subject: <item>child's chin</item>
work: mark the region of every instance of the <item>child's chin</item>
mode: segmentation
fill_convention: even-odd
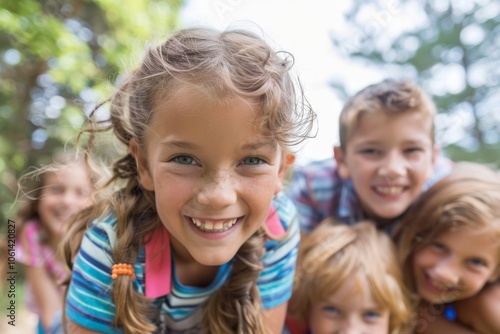
[[[429,294],[423,296],[422,299],[427,302],[431,304],[444,304],[456,301],[457,299],[457,295],[452,292],[448,293],[444,292],[442,293],[437,295]]]
[[[202,256],[194,256],[194,259],[200,264],[206,266],[220,266],[224,264],[229,262],[235,255],[236,254],[229,254],[219,255],[213,254],[209,255],[205,254],[200,255]]]
[[[401,216],[404,212],[405,211],[396,211],[393,210],[389,211],[384,211],[374,214],[376,215],[375,220],[380,221],[391,221],[395,220]]]

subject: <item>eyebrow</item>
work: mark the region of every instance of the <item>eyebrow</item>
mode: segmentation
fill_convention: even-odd
[[[260,142],[252,142],[246,143],[241,146],[241,150],[246,151],[251,151],[258,150],[264,148],[269,148],[276,152],[276,145],[269,141],[262,141]],[[187,149],[196,149],[200,147],[199,145],[190,142],[179,140],[168,140],[160,142],[161,145],[170,146]]]
[[[250,151],[257,150],[268,147],[274,151],[276,151],[276,146],[273,142],[267,141],[263,141],[259,142],[254,142],[246,143],[241,146],[241,150],[246,151]]]
[[[413,140],[407,140],[402,142],[402,144],[408,145],[409,144],[415,145],[419,144],[420,145],[425,145],[430,143],[426,141],[428,140],[421,140],[419,139],[415,140],[411,139]],[[374,140],[370,140],[368,141],[364,141],[357,143],[358,146],[363,145],[380,145],[385,143],[382,141]]]
[[[405,144],[420,144],[424,145],[429,143],[429,142],[433,143],[432,142],[431,140],[424,139],[426,140],[420,139],[416,139],[418,140],[409,140],[402,142]]]
[[[193,143],[179,140],[168,140],[160,142],[161,145],[168,146],[173,146],[179,148],[190,149],[194,149],[199,148],[199,146]]]

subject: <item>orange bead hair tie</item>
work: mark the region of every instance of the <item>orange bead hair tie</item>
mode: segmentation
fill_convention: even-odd
[[[118,264],[114,264],[112,267],[112,273],[111,277],[114,281],[118,276],[119,275],[127,275],[132,277],[132,279],[135,279],[135,273],[132,265],[130,264],[120,263]]]

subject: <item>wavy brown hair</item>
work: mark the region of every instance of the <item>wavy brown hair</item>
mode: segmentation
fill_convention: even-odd
[[[289,304],[289,314],[302,323],[306,323],[314,302],[319,302],[332,295],[344,284],[350,280],[355,280],[358,287],[362,279],[366,279],[370,288],[370,292],[380,308],[389,310],[390,317],[389,324],[389,334],[396,334],[407,333],[411,322],[411,304],[406,292],[403,282],[402,273],[397,259],[395,246],[391,239],[384,233],[377,230],[373,222],[363,221],[351,226],[337,223],[331,218],[327,218],[300,243],[292,297]],[[360,290],[354,289],[353,294]]]
[[[500,239],[500,175],[487,167],[473,163],[458,163],[452,173],[435,184],[421,196],[405,215],[398,227],[394,232],[395,238],[398,245],[398,254],[403,267],[405,282],[412,292],[416,291],[412,267],[413,257],[418,251],[444,233],[453,229],[467,227],[479,230],[487,227]]]
[[[139,250],[144,244],[146,235],[161,224],[155,209],[154,193],[147,191],[140,186],[136,161],[128,149],[132,138],[143,150],[145,136],[158,105],[187,85],[196,87],[208,95],[222,102],[238,97],[251,101],[256,112],[255,123],[266,134],[271,135],[282,148],[298,143],[309,136],[315,115],[300,91],[298,95],[289,72],[293,62],[291,55],[285,52],[275,52],[258,36],[246,31],[231,31],[219,32],[211,29],[193,28],[178,31],[163,44],[149,47],[139,68],[126,78],[111,99],[110,120],[100,121],[92,114],[85,132],[90,134],[90,148],[97,132],[112,129],[117,138],[127,147],[127,153],[113,165],[113,174],[106,187],[122,186],[110,197],[104,197],[102,201],[80,217],[79,223],[74,225],[65,245],[66,259],[69,267],[79,247],[74,247],[76,235],[79,241],[88,224],[92,219],[102,216],[112,208],[117,216],[117,243],[113,248],[112,259],[115,263],[135,261]],[[204,307],[203,326],[207,333],[264,333],[261,307],[256,281],[262,268],[261,258],[264,252],[262,231],[258,231],[244,243],[237,253],[230,277],[222,288],[209,297]],[[116,306],[115,325],[124,327],[126,333],[142,333],[154,331],[155,326],[147,320],[151,314],[148,308],[148,299],[134,291],[130,276],[120,275],[113,283],[113,301]]]

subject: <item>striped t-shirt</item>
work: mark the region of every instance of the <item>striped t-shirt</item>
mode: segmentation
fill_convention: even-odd
[[[115,307],[111,295],[112,289],[111,268],[113,264],[111,258],[112,246],[116,241],[116,217],[111,215],[101,221],[93,224],[85,234],[73,267],[73,272],[66,303],[66,313],[69,319],[83,327],[96,331],[108,333],[123,333],[123,329],[111,326],[115,313]],[[295,207],[287,197],[281,194],[273,200],[272,206],[276,209],[281,225],[286,232],[281,240],[266,239],[265,244],[265,253],[263,257],[263,269],[258,279],[257,283],[264,309],[269,309],[287,302],[291,295],[297,252],[300,236]],[[175,273],[174,258],[171,256],[171,292],[152,299],[152,304],[161,316],[157,319],[150,320],[159,326],[159,333],[199,333],[202,313],[201,306],[213,292],[220,288],[228,278],[232,268],[233,260],[221,266],[212,283],[206,287],[194,287],[182,285],[177,279]],[[134,266],[136,278],[133,283],[134,289],[145,296],[146,251],[144,246],[140,251]]]

